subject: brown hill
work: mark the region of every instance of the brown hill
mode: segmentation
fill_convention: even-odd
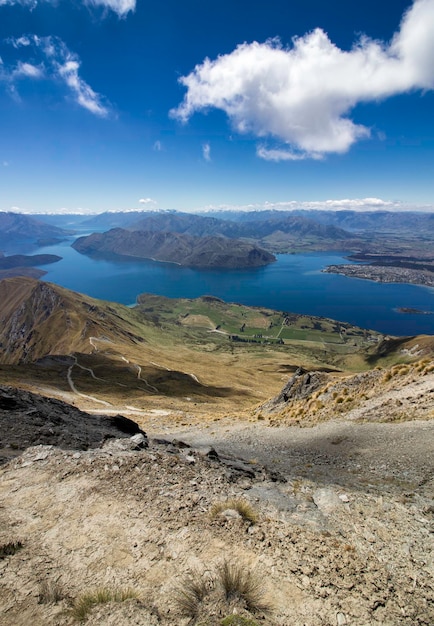
[[[28,277],[18,277],[0,280],[0,363],[30,362],[50,354],[69,354],[74,351],[88,352],[93,349],[89,341],[92,336],[104,337],[110,340],[121,338],[125,343],[136,343],[143,340],[138,327],[134,325],[134,313],[129,314],[126,306],[124,319],[119,316],[113,305],[72,292],[55,285],[38,281]]]
[[[201,268],[213,267],[224,268],[233,268],[256,267],[266,265],[275,261],[274,255],[249,243],[239,240],[234,241],[223,237],[195,237],[178,233],[141,231],[128,231],[117,227],[105,233],[97,233],[77,239],[73,244],[74,249],[81,253],[90,255],[105,254],[110,254],[175,263],[186,266]]]
[[[102,302],[57,286],[23,277],[4,279],[0,284],[0,375],[2,382],[76,403],[85,410],[120,412],[134,416],[159,412],[163,401],[167,410],[176,411],[176,419],[183,419],[183,413],[194,404],[198,413],[207,415],[234,405],[240,407],[251,406],[277,392],[281,375],[281,356],[279,352],[271,353],[253,345],[253,351],[240,347],[236,356],[226,335],[218,332],[199,337],[190,326],[186,328],[175,322],[155,322],[139,310],[114,303]]]

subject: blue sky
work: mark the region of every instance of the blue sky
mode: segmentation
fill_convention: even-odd
[[[194,0],[157,2],[141,0],[0,0],[0,210],[45,211],[98,211],[134,208],[196,210],[208,207],[290,207],[421,208],[434,210],[434,0],[366,0],[362,3],[345,0],[245,0],[210,2]]]

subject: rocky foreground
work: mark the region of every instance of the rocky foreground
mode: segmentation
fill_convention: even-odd
[[[84,619],[89,625],[181,625],[260,624],[289,626],[344,625],[429,625],[434,623],[433,544],[433,459],[427,453],[433,433],[432,420],[399,424],[372,424],[326,423],[311,429],[271,429],[262,423],[231,426],[230,421],[207,428],[178,429],[178,433],[143,433],[117,438],[103,436],[98,447],[80,451],[70,446],[36,445],[2,466],[0,478],[0,606],[3,626],[70,625],[78,618],[73,610],[82,594],[99,588],[131,590],[136,598],[92,605]],[[260,580],[260,602],[250,604],[242,594],[223,595],[217,577],[226,563]],[[205,582],[193,614],[187,614],[179,599],[179,588],[188,589],[191,576]],[[62,417],[67,419],[67,404]]]

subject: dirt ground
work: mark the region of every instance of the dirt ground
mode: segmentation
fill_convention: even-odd
[[[234,423],[229,419],[194,427],[174,426],[169,416],[159,415],[148,421],[149,448],[134,451],[129,439],[105,441],[104,448],[79,452],[44,446],[34,447],[2,467],[0,482],[0,544],[21,541],[22,549],[0,559],[2,625],[16,626],[68,625],[74,623],[70,611],[71,603],[84,592],[101,586],[133,588],[139,599],[93,607],[86,622],[92,625],[220,625],[222,617],[236,610],[243,614],[246,606],[201,601],[197,621],[181,614],[174,594],[192,571],[211,578],[224,559],[260,576],[264,593],[273,611],[266,616],[255,614],[256,623],[282,626],[357,625],[430,625],[434,623],[433,500],[433,421],[420,421],[392,424],[361,424],[342,420],[324,423],[308,429],[293,427],[270,428],[266,423]],[[259,519],[251,524],[232,509],[210,517],[211,506],[235,497],[249,501]],[[56,601],[45,597],[40,589],[47,582],[60,591]]]

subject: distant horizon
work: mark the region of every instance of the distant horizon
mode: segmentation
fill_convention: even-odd
[[[49,211],[41,209],[31,210],[13,206],[9,209],[0,209],[0,213],[14,213],[28,215],[95,215],[106,213],[126,213],[139,212],[143,213],[162,212],[171,212],[196,214],[226,212],[241,212],[252,213],[266,211],[286,212],[291,211],[343,211],[366,212],[406,212],[429,213],[434,212],[434,204],[412,204],[395,201],[386,201],[376,198],[367,198],[363,199],[348,199],[316,201],[302,201],[292,200],[273,203],[267,202],[260,204],[236,205],[209,205],[189,209],[167,208],[154,206],[147,202],[143,203],[139,202],[137,207],[96,210],[80,208],[73,209],[63,208]]]

